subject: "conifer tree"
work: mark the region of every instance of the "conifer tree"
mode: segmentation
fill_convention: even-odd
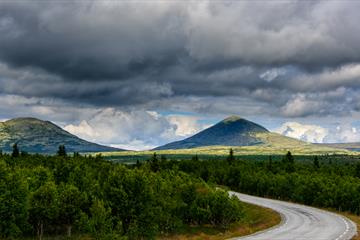
[[[320,168],[320,164],[317,156],[315,156],[314,159],[313,164],[316,169],[319,169]]]
[[[17,144],[16,142],[13,146],[12,157],[19,157],[20,153],[19,149],[17,145]]]
[[[66,157],[67,155],[66,150],[64,145],[60,145],[58,151],[57,150],[57,155],[61,157]]]
[[[235,162],[234,152],[233,154],[233,150],[234,149],[230,148],[229,155],[227,158],[227,162],[230,164],[233,164],[234,160]]]

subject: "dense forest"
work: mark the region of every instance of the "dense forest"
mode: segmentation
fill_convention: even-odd
[[[152,239],[159,234],[175,232],[184,225],[199,225],[203,224],[226,227],[231,223],[239,221],[243,215],[243,206],[237,198],[228,196],[226,192],[209,186],[199,178],[191,176],[175,168],[161,169],[154,159],[147,164],[127,165],[115,164],[104,160],[100,157],[82,156],[78,154],[67,156],[65,147],[61,146],[56,156],[31,155],[20,152],[15,144],[13,154],[0,154],[0,238],[17,238],[36,237],[40,239],[45,235],[70,235],[75,232],[88,235],[98,239]]]
[[[360,162],[358,158],[350,156],[303,156],[293,156],[289,151],[286,155],[279,157],[275,157],[253,156],[249,159],[234,156],[231,149],[228,158],[202,161],[207,157],[199,156],[194,156],[192,160],[174,161],[163,162],[160,168],[167,168],[171,169],[175,168],[200,178],[207,182],[227,186],[234,190],[248,194],[296,202],[319,207],[331,208],[341,211],[347,211],[359,215],[360,213]]]
[[[330,208],[360,214],[360,161],[350,156],[292,156],[290,152],[283,156],[254,156],[250,158],[235,156],[232,150],[226,158],[210,159],[206,156],[193,156],[192,159],[171,160],[171,156],[157,156],[156,153],[146,161],[138,161],[134,164],[120,164],[105,160],[100,156],[82,156],[76,153],[68,157],[64,146],[60,146],[56,156],[30,155],[19,151],[15,145],[12,155],[0,153],[0,238],[36,237],[41,239],[43,235],[70,235],[74,232],[91,236],[97,239],[152,239],[161,234],[175,233],[184,226],[209,225],[227,227],[232,223],[240,221],[243,217],[243,204],[235,198],[230,198],[227,193],[213,186],[227,186],[234,190],[249,194],[297,202],[318,207]]]

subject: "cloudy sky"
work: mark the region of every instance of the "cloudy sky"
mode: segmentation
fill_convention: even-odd
[[[181,139],[209,126],[227,116],[236,114],[261,124],[271,130],[312,142],[351,142],[360,140],[360,1],[199,1],[89,1],[12,1],[2,0],[0,4],[0,119],[29,116],[53,121],[72,133],[89,140],[104,144],[135,149],[149,148],[171,141]]]

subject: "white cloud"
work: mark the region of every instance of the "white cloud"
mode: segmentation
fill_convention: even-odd
[[[273,130],[276,132],[286,136],[299,139],[304,141],[318,143],[322,143],[329,133],[328,129],[315,125],[308,125],[302,124],[295,122],[285,122],[280,128]]]
[[[159,145],[147,144],[143,141],[139,140],[134,140],[132,141],[127,143],[121,144],[110,144],[111,147],[114,147],[122,149],[133,150],[143,150],[152,149],[158,146]]]
[[[81,138],[82,138],[86,139],[90,141],[94,141],[101,136],[101,134],[89,125],[87,121],[83,120],[77,125],[70,124],[65,126],[64,129],[69,132]]]
[[[328,135],[325,140],[327,142],[359,142],[360,140],[360,133],[357,128],[348,123],[344,123],[339,125],[338,125],[335,129],[330,132],[332,133]]]
[[[175,135],[185,137],[191,135],[192,135],[198,132],[203,129],[204,129],[205,126],[198,123],[199,118],[198,117],[190,116],[172,115],[167,117],[170,123],[176,125]]]
[[[297,122],[287,122],[283,124],[278,128],[273,131],[289,137],[300,139],[304,141],[316,143],[337,143],[356,142],[360,142],[360,133],[357,128],[349,124],[341,124],[337,125],[333,128],[326,128],[321,126],[315,125],[302,124]]]
[[[136,150],[149,149],[171,141],[178,140],[193,134],[206,127],[198,123],[198,117],[177,115],[165,116],[153,111],[139,111],[125,112],[111,108],[107,108],[99,111],[92,117],[86,120],[82,120],[78,125],[70,124],[65,126],[64,129],[78,136],[87,140],[118,147]]]
[[[277,78],[278,77],[283,75],[286,74],[286,70],[283,68],[273,68],[261,73],[259,77],[265,80],[265,81],[270,82]]]
[[[310,99],[304,94],[297,94],[286,103],[281,109],[281,111],[284,116],[291,117],[307,116],[308,115],[317,114],[321,113],[322,110],[323,112],[324,107],[322,102]]]
[[[327,90],[339,88],[350,87],[354,87],[358,88],[360,85],[360,64],[347,64],[335,69],[331,68],[332,69],[327,69],[319,73],[315,74],[302,74],[298,76],[291,80],[290,84],[294,89],[304,91],[309,91],[307,90],[315,91],[319,89],[323,90]]]

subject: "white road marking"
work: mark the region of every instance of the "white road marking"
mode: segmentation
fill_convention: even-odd
[[[278,225],[272,228],[248,236],[233,238],[233,240],[315,240],[349,240],[357,234],[357,229],[355,224],[351,220],[334,213],[312,207],[292,203],[269,199],[262,198],[234,192],[230,192],[230,194],[235,195],[242,201],[273,209],[281,214],[282,218],[282,222]]]

